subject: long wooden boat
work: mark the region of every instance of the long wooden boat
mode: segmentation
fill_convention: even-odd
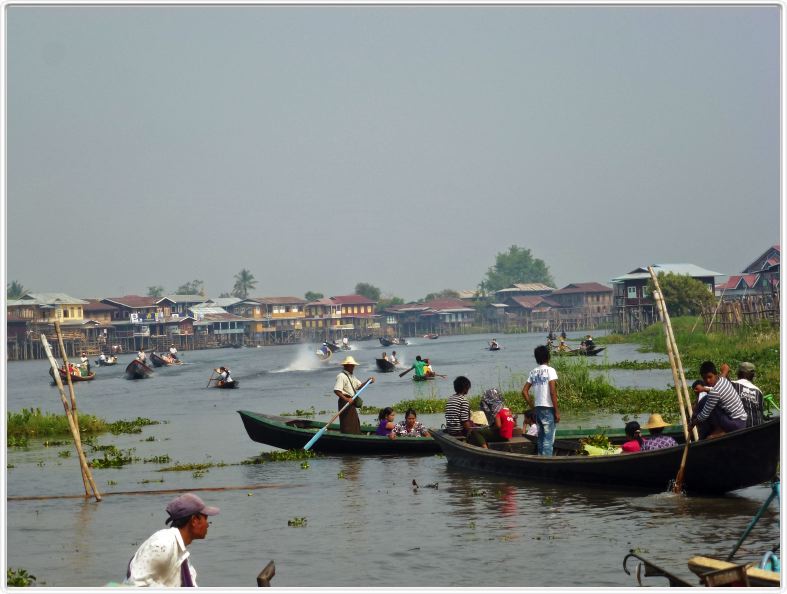
[[[392,340],[386,337],[380,337],[379,340],[380,344],[384,347],[388,347],[394,344]]]
[[[125,372],[127,379],[143,379],[148,377],[154,372],[151,368],[137,359],[133,359],[126,368]]]
[[[377,358],[376,360],[376,364],[379,371],[384,373],[391,372],[395,371],[395,364],[385,359]]]
[[[579,348],[567,350],[561,350],[556,348],[551,351],[551,355],[566,356],[596,356],[606,348],[604,347],[593,347],[589,349],[583,349]]]
[[[151,353],[151,360],[154,367],[170,366],[175,365],[180,365],[183,363],[177,359],[170,361],[160,355],[155,353]]]
[[[338,344],[334,342],[328,342],[326,343],[331,352],[335,352],[340,351],[342,347]]]
[[[105,360],[97,359],[95,360],[95,364],[99,366],[111,366],[116,365],[118,361],[116,356],[110,356]]]
[[[95,378],[95,372],[91,372],[85,375],[77,374],[71,374],[71,378],[72,382],[90,381]],[[61,367],[59,367],[58,371],[62,381],[67,381],[68,373]],[[49,369],[49,373],[54,382],[54,373],[51,367]]]
[[[314,444],[311,449],[318,452],[329,453],[342,453],[363,455],[368,454],[397,454],[404,455],[433,454],[439,452],[439,446],[432,438],[414,437],[400,437],[393,439],[375,434],[376,427],[367,425],[361,427],[362,434],[354,435],[339,433],[339,424],[333,424]],[[252,412],[245,410],[238,410],[249,436],[253,441],[284,449],[300,449],[326,424],[323,422],[299,418],[289,418]]]
[[[531,480],[586,484],[595,484],[657,492],[665,491],[679,469],[684,448],[680,446],[657,450],[609,456],[559,455],[547,457],[526,453],[480,448],[440,431],[430,430],[451,465],[474,472],[489,472]],[[757,426],[729,433],[717,438],[692,443],[689,447],[685,471],[684,486],[686,493],[716,495],[765,482],[775,476],[779,458],[780,421],[776,418]],[[526,445],[532,450],[533,444],[528,441]]]
[[[405,346],[409,344],[406,339],[402,338],[396,338],[380,337],[379,341],[382,346],[386,347],[394,345],[395,346]]]
[[[430,334],[426,334],[422,337],[424,338],[431,339],[438,339],[440,335],[432,333]]]

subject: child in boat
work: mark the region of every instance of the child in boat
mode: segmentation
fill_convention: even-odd
[[[632,453],[641,451],[643,443],[643,439],[641,435],[641,429],[640,424],[636,421],[630,421],[625,426],[625,433],[628,440],[621,445],[623,453]]]
[[[525,412],[524,415],[526,429],[525,432],[526,435],[535,436],[537,437],[538,433],[538,426],[536,422],[536,416],[534,410],[530,409]]]
[[[386,407],[381,409],[378,416],[378,425],[375,435],[386,436],[394,440],[396,436],[395,430],[396,426],[394,422],[395,412],[392,407]]]

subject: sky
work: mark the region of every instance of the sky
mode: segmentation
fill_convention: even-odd
[[[780,6],[559,6],[305,6],[240,5],[230,6],[24,6],[6,5],[6,283],[15,280],[33,292],[64,292],[80,298],[146,294],[149,286],[162,285],[168,294],[191,279],[203,280],[209,297],[231,290],[238,270],[248,269],[258,281],[252,296],[352,293],[357,282],[370,282],[386,294],[414,300],[441,289],[475,289],[498,254],[517,244],[546,262],[558,287],[574,282],[602,282],[647,264],[689,262],[723,274],[735,274],[780,239]]]

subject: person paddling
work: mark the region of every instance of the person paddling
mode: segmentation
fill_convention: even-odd
[[[367,383],[374,383],[376,379],[372,376],[363,383],[353,375],[354,370],[358,363],[352,356],[348,356],[342,362],[343,371],[337,375],[334,387],[334,392],[338,398],[337,406],[340,411],[346,404],[352,402],[353,405],[346,407],[339,417],[341,433],[350,434],[361,434],[360,420],[356,409],[362,407],[362,402],[359,397],[353,400],[353,396]]]

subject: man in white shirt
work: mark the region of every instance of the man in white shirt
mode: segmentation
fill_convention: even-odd
[[[174,344],[172,344],[169,349],[170,356],[173,360],[177,360],[178,358],[177,356],[178,352]]]
[[[353,402],[353,405],[347,407],[339,417],[341,433],[352,434],[361,434],[360,422],[356,408],[359,408],[362,404],[357,397],[354,401],[353,396],[367,383],[374,383],[375,378],[371,377],[362,383],[353,374],[354,369],[358,364],[352,356],[348,356],[342,361],[343,371],[337,375],[334,387],[334,392],[338,398],[338,410],[341,410],[348,402]]]
[[[196,586],[196,571],[189,561],[190,553],[186,548],[193,540],[206,538],[208,528],[208,517],[219,514],[219,508],[207,506],[199,497],[191,493],[186,493],[172,500],[167,506],[166,510],[169,516],[165,523],[172,527],[157,531],[141,545],[129,563],[125,584],[133,586],[159,587],[181,587]]]

